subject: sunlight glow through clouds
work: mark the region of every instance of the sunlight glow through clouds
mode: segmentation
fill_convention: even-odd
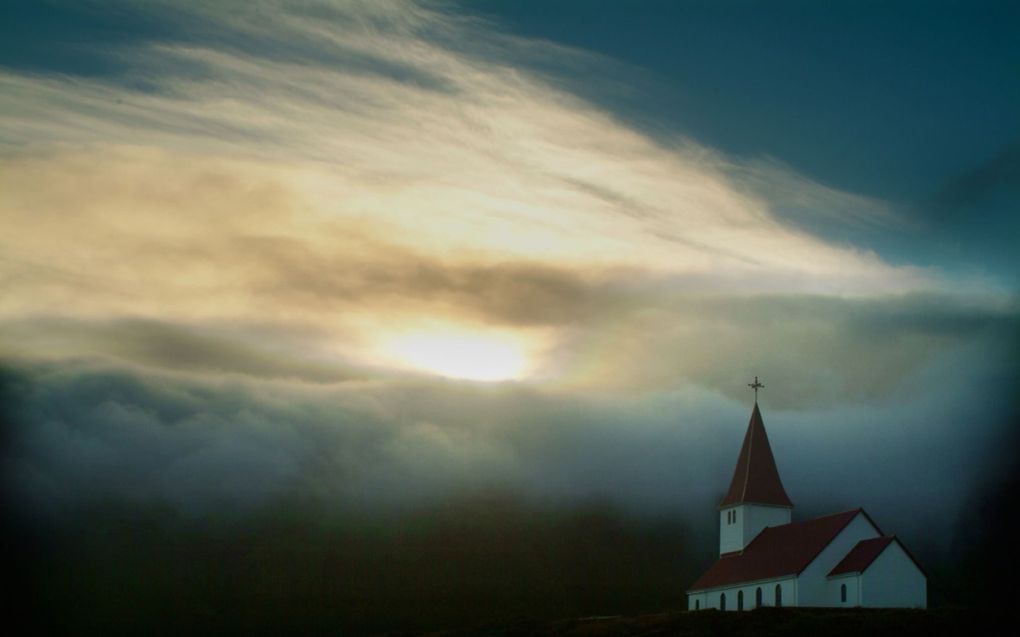
[[[489,382],[523,379],[536,367],[522,338],[505,332],[469,330],[448,326],[403,332],[391,337],[382,339],[381,354],[400,366],[452,378]]]

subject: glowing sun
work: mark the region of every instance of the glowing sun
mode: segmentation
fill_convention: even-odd
[[[489,382],[520,379],[528,372],[529,364],[526,348],[520,339],[508,334],[464,330],[452,328],[441,328],[404,333],[387,340],[384,347],[388,355],[403,366],[452,378]]]

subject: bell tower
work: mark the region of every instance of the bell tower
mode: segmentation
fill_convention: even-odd
[[[755,403],[728,491],[719,506],[720,516],[720,554],[741,551],[766,527],[791,523],[793,505],[782,484],[757,402],[757,390],[763,386],[755,376],[755,382],[749,386],[755,390]]]

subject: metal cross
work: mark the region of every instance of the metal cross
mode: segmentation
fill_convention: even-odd
[[[757,393],[759,388],[765,388],[764,384],[760,383],[757,376],[755,376],[754,382],[747,385],[754,390],[755,394],[755,403],[757,403]]]

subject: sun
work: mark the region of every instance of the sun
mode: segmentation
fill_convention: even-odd
[[[520,338],[508,333],[452,328],[432,328],[402,333],[386,340],[383,347],[389,357],[402,366],[451,378],[488,382],[515,380],[525,377],[530,367],[527,348]]]

